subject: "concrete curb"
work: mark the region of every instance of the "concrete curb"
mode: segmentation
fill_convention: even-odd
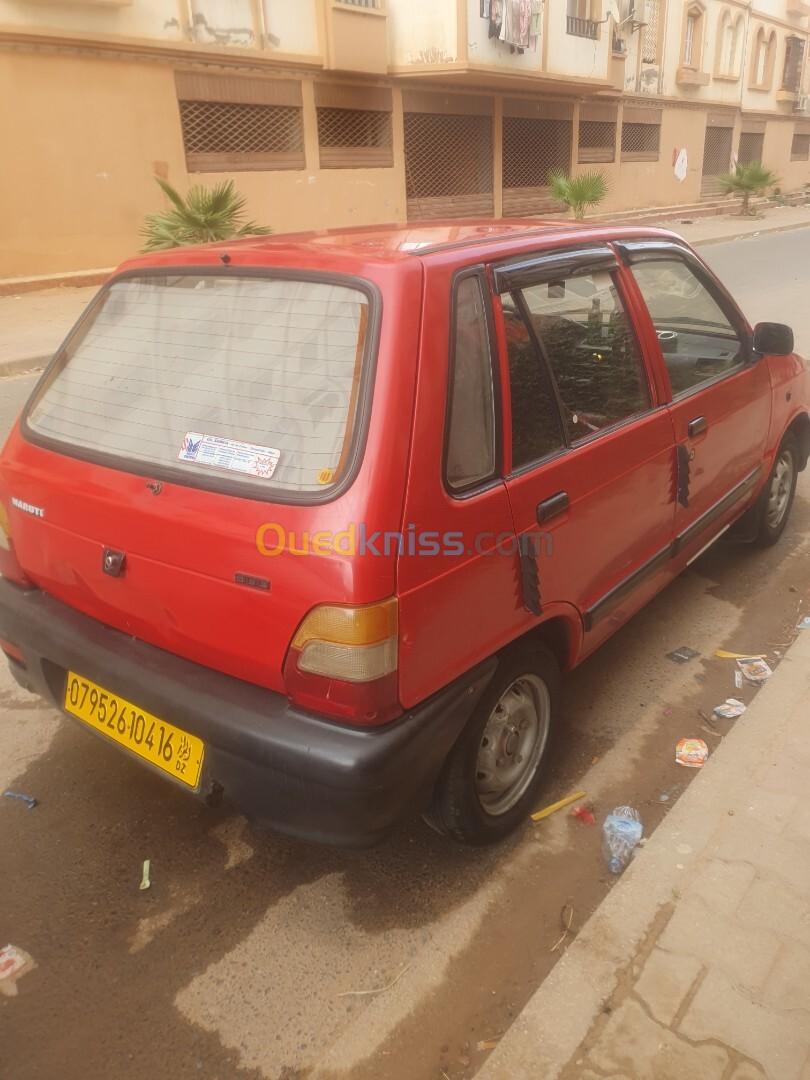
[[[46,356],[39,356],[27,358],[21,358],[10,360],[0,360],[0,378],[27,373],[37,373],[44,369],[51,359],[51,355]]]
[[[772,234],[799,230],[810,227],[810,220],[804,222],[776,225],[772,227],[764,228],[750,232],[741,232],[698,240],[690,241],[693,246],[698,247],[744,239],[760,236],[766,233]]]
[[[810,631],[804,631],[790,647],[775,672],[662,823],[577,936],[565,954],[517,1018],[477,1076],[477,1080],[551,1080],[574,1075],[568,1068],[597,1019],[612,1008],[613,999],[638,953],[675,906],[680,893],[699,872],[699,866],[712,839],[732,814],[742,814],[751,801],[751,778],[763,759],[764,743],[777,746],[793,707],[807,698],[810,681]]]

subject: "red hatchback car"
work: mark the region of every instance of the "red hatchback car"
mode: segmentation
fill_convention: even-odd
[[[644,229],[501,221],[366,229],[248,240],[145,256],[129,261],[103,287],[44,373],[0,458],[0,642],[17,680],[170,781],[204,798],[229,797],[247,813],[295,835],[333,843],[372,844],[405,814],[421,810],[442,831],[471,844],[497,840],[523,820],[537,797],[558,705],[559,673],[579,663],[724,531],[768,545],[781,535],[810,446],[808,378],[788,327],[764,323],[753,329],[699,257],[675,234]]]

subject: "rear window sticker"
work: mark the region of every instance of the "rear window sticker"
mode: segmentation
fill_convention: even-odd
[[[275,448],[194,432],[187,432],[178,456],[179,460],[189,463],[241,473],[267,479],[272,477],[279,461],[280,451]]]

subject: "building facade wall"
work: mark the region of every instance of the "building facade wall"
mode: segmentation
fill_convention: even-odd
[[[760,0],[753,11],[731,0],[659,0],[657,42],[634,24],[620,0],[588,4],[547,0],[533,45],[521,51],[492,36],[476,0],[295,0],[147,0],[134,4],[18,4],[0,0],[0,92],[9,106],[0,111],[0,139],[16,153],[0,179],[9,214],[0,251],[0,278],[45,275],[113,265],[140,247],[143,216],[166,205],[153,176],[163,176],[183,192],[192,184],[233,179],[247,199],[250,217],[278,231],[399,221],[480,206],[495,214],[560,212],[548,200],[547,172],[552,167],[574,172],[598,167],[609,181],[605,211],[696,203],[706,191],[703,162],[707,124],[728,123],[733,156],[747,127],[762,132],[762,158],[788,192],[810,184],[810,162],[793,154],[795,133],[810,124],[810,111],[801,112],[801,94],[810,90],[805,0]],[[199,158],[188,157],[178,100],[177,73],[230,80],[228,86],[294,85],[302,122],[302,148],[295,163],[277,167],[258,160],[198,168]],[[359,123],[367,107],[390,115],[389,150],[365,154],[357,148],[327,157],[319,142],[318,108],[331,104]],[[684,24],[691,2],[704,21],[694,75],[682,72]],[[773,69],[767,87],[752,83],[758,28],[774,33]],[[805,53],[795,95],[781,88],[787,37],[804,39]],[[640,138],[639,119],[657,116],[656,151],[624,153],[623,128]],[[723,19],[743,19],[733,72],[723,65]],[[612,125],[612,154],[593,137]],[[484,139],[486,160],[464,141]],[[465,172],[456,191],[447,165]],[[685,150],[687,166],[680,179],[674,165]],[[423,138],[417,161],[413,139]]]

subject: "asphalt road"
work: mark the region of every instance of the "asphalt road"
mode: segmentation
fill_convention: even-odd
[[[0,781],[41,800],[32,812],[15,800],[0,799],[0,935],[31,952],[39,966],[21,981],[19,997],[6,1002],[1,1072],[19,1080],[96,1080],[282,1078],[425,1080],[470,1078],[487,1056],[477,1043],[498,1037],[557,959],[561,907],[572,904],[576,931],[610,886],[600,858],[598,832],[559,813],[493,852],[455,849],[416,821],[406,823],[385,845],[366,853],[323,850],[254,831],[237,814],[201,808],[15,687],[4,673],[0,677]],[[767,553],[717,544],[568,680],[564,724],[548,801],[582,786],[601,809],[628,802],[638,807],[649,832],[694,774],[674,766],[673,747],[679,737],[694,734],[716,747],[724,731],[708,732],[699,714],[735,692],[729,662],[713,658],[715,648],[768,652],[776,664],[801,610],[810,613],[810,482],[804,473],[790,526],[778,545]],[[704,252],[752,317],[793,320],[799,346],[810,354],[810,229],[707,247]],[[0,382],[0,438],[14,418],[34,380],[22,376]],[[664,655],[685,644],[701,656],[680,667]],[[152,887],[138,890],[143,859],[152,859]]]

